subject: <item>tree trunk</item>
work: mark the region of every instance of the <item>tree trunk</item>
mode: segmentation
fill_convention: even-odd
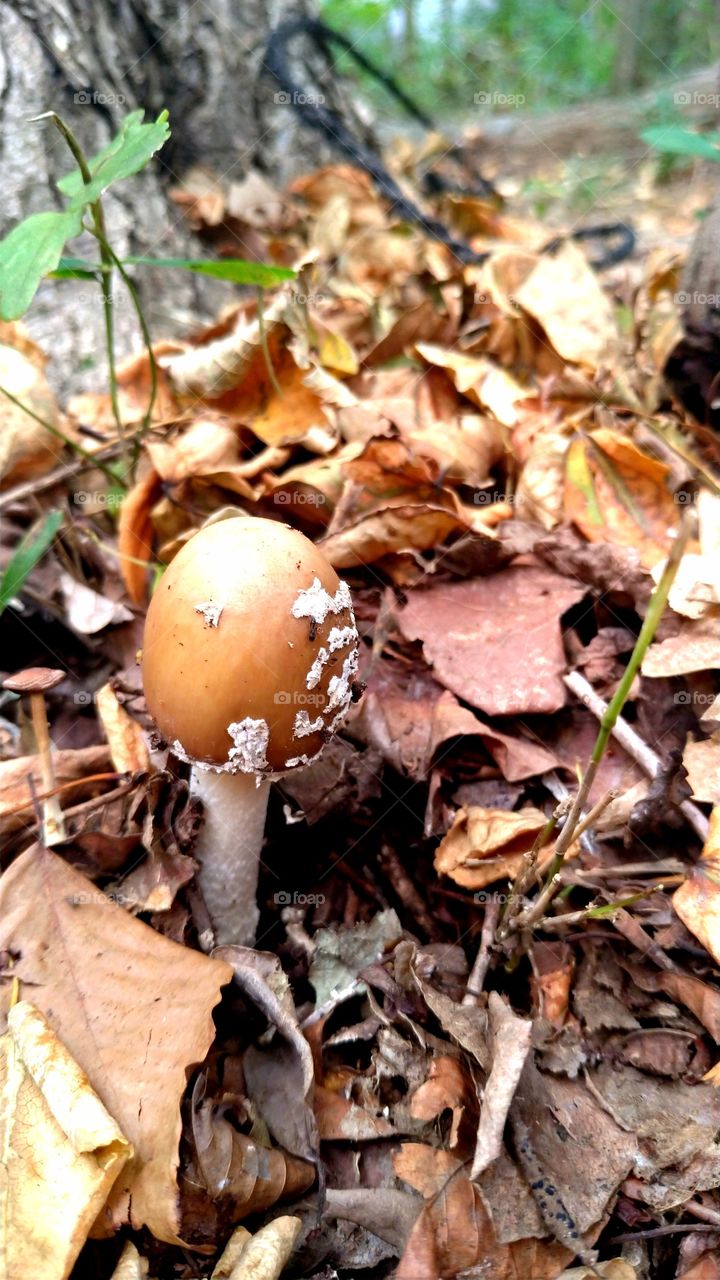
[[[1,235],[29,213],[60,206],[55,181],[75,166],[65,144],[50,122],[32,123],[30,118],[50,109],[63,116],[89,156],[106,144],[130,110],[145,108],[147,120],[167,106],[174,135],[144,172],[122,183],[103,198],[111,243],[120,255],[205,256],[205,251],[185,229],[180,211],[168,199],[168,188],[179,185],[190,165],[201,163],[226,178],[240,179],[257,157],[277,182],[297,171],[326,161],[330,154],[319,138],[300,127],[292,110],[274,103],[276,85],[263,73],[262,57],[270,30],[287,15],[281,0],[213,0],[212,6],[187,4],[184,0],[77,0],[17,0],[12,7],[0,0],[0,141],[3,190]],[[103,316],[99,294],[89,283],[46,281],[25,319],[29,331],[50,355],[49,376],[59,391],[104,384]],[[136,274],[153,337],[180,336],[215,314],[222,300],[235,296],[231,287],[180,271],[139,269]],[[118,350],[121,354],[140,344],[132,307],[119,288],[114,310]],[[72,250],[94,259],[97,253],[92,243]],[[294,13],[310,11],[310,0],[298,0]],[[237,257],[248,256],[244,245],[238,242]]]

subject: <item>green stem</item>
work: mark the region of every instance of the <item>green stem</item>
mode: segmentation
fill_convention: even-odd
[[[542,892],[534,903],[519,914],[513,923],[516,931],[527,930],[544,913],[552,899],[561,888],[559,873],[568,850],[573,842],[589,794],[612,732],[620,715],[648,648],[653,639],[664,610],[690,535],[692,508],[686,508],[659,581],[650,599],[644,621],[621,681],[601,720],[592,754],[569,814],[556,843],[554,854]]]
[[[0,393],[43,427],[47,431],[94,468],[100,469],[115,486],[119,483],[117,476],[108,465],[85,450],[59,429],[31,409],[6,388],[0,384]]]
[[[104,278],[100,280],[105,330],[105,338],[108,361],[110,396],[113,414],[120,439],[125,443],[125,434],[119,408],[114,340],[114,326],[112,292],[112,278],[113,262],[108,250],[103,210],[99,199],[89,204],[93,223],[94,232],[100,244],[102,270]],[[52,110],[37,119],[50,118],[65,140],[79,168],[83,182],[87,187],[92,181],[92,176],[82,149],[73,132],[61,117]]]
[[[148,356],[151,384],[148,404],[139,433],[135,437],[133,452],[133,467],[137,460],[142,439],[149,429],[158,389],[158,374],[157,365],[152,346],[152,340],[145,317],[140,296],[134,281],[126,270],[122,261],[116,254],[105,238],[101,239],[97,232],[94,232],[101,245],[107,252],[112,265],[117,267],[118,272],[130,295],[139,323]]]
[[[663,613],[690,535],[690,516],[686,509],[676,538],[673,543],[660,579],[650,600],[645,618],[632,653],[620,683],[602,718],[591,760],[597,767],[602,759],[610,737],[625,704],[633,682],[640,668],[648,648],[653,639]]]

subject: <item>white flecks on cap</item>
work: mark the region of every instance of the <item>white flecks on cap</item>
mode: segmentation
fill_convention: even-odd
[[[324,711],[326,713],[339,707],[345,709],[349,704],[352,694],[352,681],[358,670],[358,649],[353,649],[344,660],[342,673],[335,675],[330,679],[328,686],[328,701]]]
[[[305,754],[289,758],[286,762],[285,768],[289,769],[301,766],[305,766],[314,762],[321,753],[320,751],[315,756],[311,757]]]
[[[309,714],[305,709],[296,713],[293,729],[293,738],[299,738],[306,737],[323,730],[325,725],[321,714],[314,721],[310,721]]]
[[[300,590],[291,610],[292,616],[299,619],[307,617],[317,624],[323,623],[330,612],[337,614],[345,610],[349,611],[352,618],[352,602],[349,588],[346,582],[341,581],[334,596],[330,595],[323,587],[319,578],[315,577],[310,588]]]
[[[315,688],[322,678],[323,670],[334,652],[358,641],[358,634],[355,626],[347,626],[343,628],[334,627],[330,631],[327,638],[327,646],[321,647],[307,675],[306,686],[308,690]]]
[[[228,732],[234,743],[228,754],[228,764],[232,771],[251,772],[260,772],[268,768],[267,755],[270,733],[266,720],[247,717],[241,721],[229,723]]]
[[[205,626],[210,627],[217,628],[224,606],[214,604],[211,602],[203,602],[193,606],[194,610],[202,615],[204,620]]]

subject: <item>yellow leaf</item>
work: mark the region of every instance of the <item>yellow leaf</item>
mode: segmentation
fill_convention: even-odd
[[[110,685],[106,684],[96,694],[96,707],[101,720],[115,769],[121,773],[145,772],[149,766],[148,752],[141,728],[128,714],[118,701]]]
[[[65,1280],[120,1171],[132,1153],[131,1146],[90,1085],[90,1081],[52,1031],[43,1014],[23,1000],[8,1013],[8,1031],[0,1040],[0,1093],[3,1105],[0,1120],[0,1143],[3,1153],[0,1168],[0,1259],[4,1280]]]

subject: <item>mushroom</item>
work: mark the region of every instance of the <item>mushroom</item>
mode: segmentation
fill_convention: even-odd
[[[5,678],[2,682],[3,689],[18,695],[29,695],[33,730],[39,761],[43,789],[42,802],[42,839],[46,846],[62,842],[66,837],[64,818],[58,797],[54,793],[56,783],[46,709],[45,694],[65,679],[66,672],[55,669],[34,667],[25,669]]]
[[[338,577],[323,553],[302,534],[284,524],[260,518],[231,518],[205,527],[190,539],[169,566],[151,600],[146,621],[142,665],[147,704],[155,722],[178,756],[192,764],[191,791],[203,801],[206,817],[194,852],[199,864],[198,878],[218,943],[253,943],[259,914],[255,899],[270,780],[313,761],[347,712],[358,662],[358,640],[349,588]]]

